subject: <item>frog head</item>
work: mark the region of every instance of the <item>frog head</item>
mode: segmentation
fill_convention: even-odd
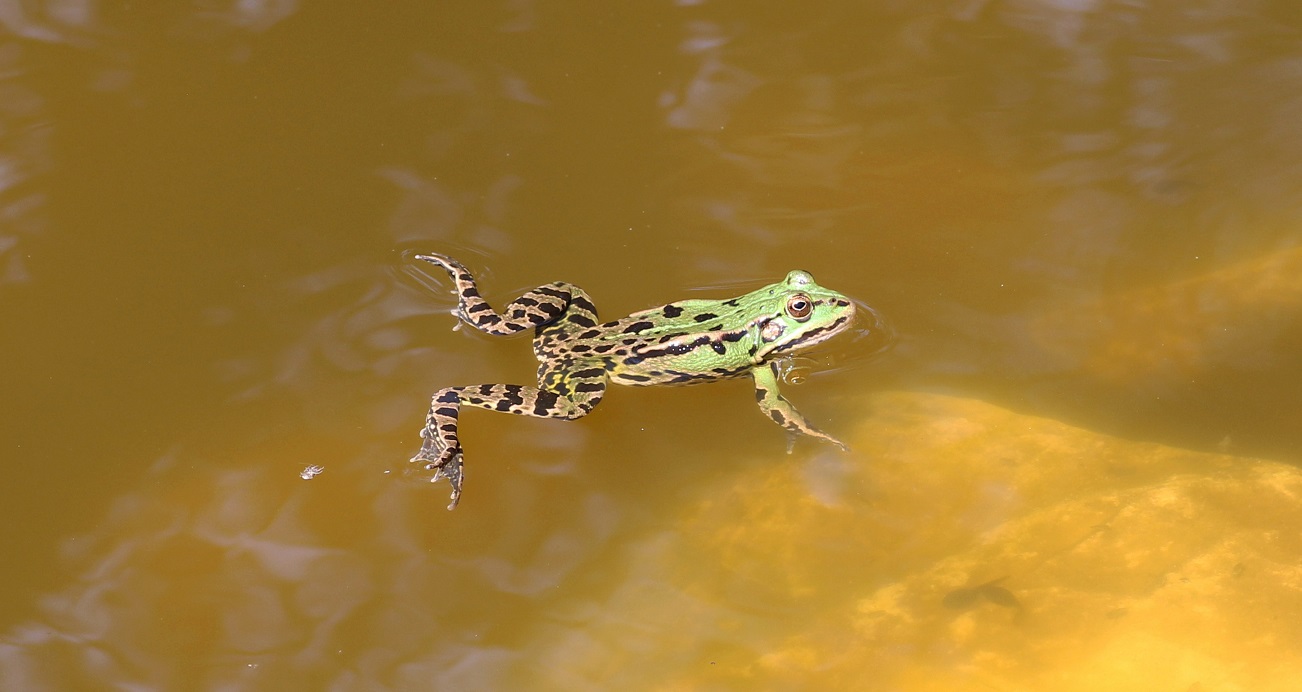
[[[755,342],[758,347],[754,357],[760,362],[801,350],[823,341],[847,329],[853,322],[855,315],[855,304],[843,294],[819,286],[807,271],[796,270],[789,273],[783,282],[766,287],[752,294],[756,299],[758,319],[754,323]]]

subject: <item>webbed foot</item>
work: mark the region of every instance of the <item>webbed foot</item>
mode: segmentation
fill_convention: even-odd
[[[463,455],[460,447],[444,447],[436,434],[430,434],[427,429],[422,429],[421,436],[424,440],[421,450],[409,460],[414,463],[421,463],[426,470],[436,471],[429,482],[436,482],[442,478],[447,478],[452,487],[450,502],[447,509],[454,510],[460,500],[463,477]]]
[[[430,482],[436,482],[441,478],[447,478],[452,488],[449,504],[447,508],[450,511],[456,508],[460,498],[463,478],[463,456],[459,451],[446,463],[438,467]]]

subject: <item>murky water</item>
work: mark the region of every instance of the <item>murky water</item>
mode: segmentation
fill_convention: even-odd
[[[1291,499],[1302,430],[1302,10],[1287,2],[1060,2],[574,3],[220,3],[173,7],[85,0],[0,6],[0,314],[4,322],[4,500],[0,505],[0,687],[19,689],[958,689],[1154,689],[1264,689],[1301,673],[1299,618],[1297,518]],[[465,412],[466,496],[449,514],[446,489],[407,469],[431,391],[450,384],[529,381],[534,368],[527,341],[454,331],[446,279],[410,258],[420,250],[463,259],[498,306],[537,284],[560,279],[586,287],[607,319],[679,298],[736,296],[797,268],[881,311],[897,339],[884,355],[876,333],[827,343],[807,383],[784,390],[807,416],[854,447],[845,455],[806,440],[785,456],[783,433],[756,412],[749,384],[611,391],[595,414],[574,423]],[[1171,525],[1193,531],[1155,545],[1126,542]],[[1062,554],[1108,568],[1087,577]],[[1179,671],[1150,679],[1156,663],[1174,660]]]

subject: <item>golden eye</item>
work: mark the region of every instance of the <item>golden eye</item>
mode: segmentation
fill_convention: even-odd
[[[799,321],[806,321],[810,316],[813,309],[813,304],[809,297],[803,294],[796,294],[788,299],[786,306],[786,311],[789,316]]]

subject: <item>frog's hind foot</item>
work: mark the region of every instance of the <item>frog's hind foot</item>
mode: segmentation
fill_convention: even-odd
[[[422,430],[424,442],[420,451],[409,460],[413,463],[419,463],[427,470],[436,471],[429,482],[436,482],[442,478],[447,478],[452,487],[450,503],[446,509],[453,510],[458,505],[461,494],[463,475],[463,455],[460,448],[443,448],[437,441],[437,437],[428,435],[426,431]]]
[[[444,465],[438,467],[430,482],[436,482],[441,478],[447,478],[452,488],[449,504],[447,508],[450,511],[456,508],[460,498],[463,478],[463,459],[462,454],[458,453]]]
[[[836,446],[843,452],[849,452],[850,449],[848,445],[836,438],[811,428],[808,430],[787,430],[787,443],[786,450],[787,454],[792,454],[797,440],[803,436],[809,436],[826,442]]]

